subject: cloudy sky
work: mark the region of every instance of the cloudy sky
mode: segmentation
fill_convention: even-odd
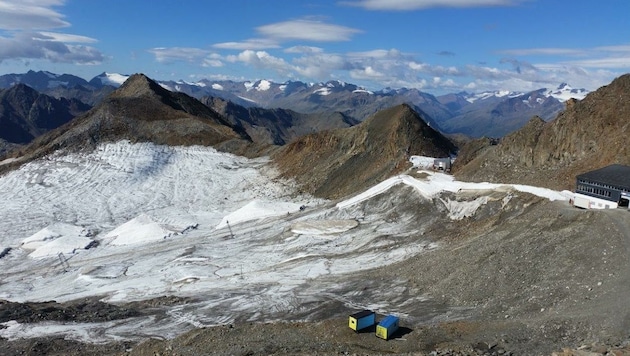
[[[554,87],[565,81],[574,87],[593,90],[630,70],[630,0],[248,0],[0,0],[0,74],[23,73],[31,69],[74,74],[89,80],[103,71],[125,74],[143,72],[155,79],[196,81],[203,78],[242,80],[268,79],[278,82],[293,80],[314,82],[338,79],[371,89],[411,87],[435,94],[460,91],[509,90],[520,91]]]

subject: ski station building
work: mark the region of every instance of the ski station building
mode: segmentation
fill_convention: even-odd
[[[586,209],[613,209],[621,206],[628,207],[630,199],[630,166],[615,164],[581,174],[576,177],[576,191],[572,202],[574,206]]]

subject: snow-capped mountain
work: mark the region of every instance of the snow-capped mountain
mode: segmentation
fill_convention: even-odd
[[[516,92],[505,90],[500,90],[496,91],[488,91],[477,93],[464,93],[465,98],[469,103],[473,103],[479,100],[486,100],[496,98],[511,98],[523,95],[524,93],[520,92]]]
[[[563,83],[554,89],[542,88],[537,90],[547,97],[552,97],[562,102],[572,98],[574,99],[581,100],[590,92],[585,89],[578,89],[572,88],[568,83]],[[480,100],[485,100],[495,98],[512,98],[521,96],[527,93],[523,92],[518,92],[506,90],[499,90],[497,91],[488,91],[477,93],[462,93],[467,101],[471,103]]]
[[[492,135],[516,128],[528,118],[534,115],[540,116],[547,120],[553,119],[555,114],[564,108],[561,103],[571,98],[582,99],[589,92],[584,89],[575,89],[564,83],[554,89],[541,89],[528,93],[503,90],[474,93],[459,93],[444,95],[437,97],[413,88],[390,88],[374,91],[349,83],[337,80],[314,83],[291,81],[280,83],[265,79],[254,81],[236,81],[203,79],[195,82],[181,80],[175,81],[158,81],[162,87],[171,91],[184,93],[199,99],[206,97],[218,97],[245,107],[282,108],[305,114],[328,112],[339,112],[357,121],[361,121],[380,110],[404,103],[412,105],[430,125],[447,133],[474,134],[469,129],[475,126],[475,135]],[[73,97],[90,104],[94,105],[113,89],[121,85],[129,76],[120,74],[104,72],[89,81],[72,81],[64,76],[46,72],[30,72],[17,78],[9,75],[0,77],[0,87],[6,87],[17,81],[40,88],[54,97]],[[496,132],[502,125],[502,121],[486,127],[483,123],[470,121],[471,112],[505,112],[506,106],[511,106],[510,114],[521,119]],[[519,98],[525,105],[514,105],[514,98]],[[466,120],[451,120],[463,114],[467,116]],[[503,109],[496,111],[487,107],[501,105]],[[536,96],[534,102],[527,98]]]
[[[568,83],[562,83],[555,89],[547,89],[544,94],[547,96],[553,97],[557,99],[562,102],[570,99],[574,99],[581,100],[585,98],[585,96],[591,92],[583,88],[579,89],[572,88]]]
[[[92,79],[89,83],[97,87],[108,85],[109,86],[118,87],[124,83],[129,77],[129,75],[124,75],[116,73],[111,73],[103,72]]]
[[[17,84],[25,84],[38,91],[41,92],[62,86],[69,87],[84,85],[89,83],[85,80],[76,76],[68,74],[56,74],[45,71],[40,71],[36,72],[31,70],[23,74],[10,74],[0,75],[0,88],[8,88]]]

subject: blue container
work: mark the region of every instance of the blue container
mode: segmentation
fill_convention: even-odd
[[[349,316],[349,327],[356,332],[362,329],[373,326],[375,323],[375,312],[368,310],[363,310],[363,311],[355,313]]]
[[[398,330],[399,326],[399,318],[393,315],[389,315],[379,322],[379,323],[376,327],[376,336],[383,339],[387,340],[392,337],[393,334]]]

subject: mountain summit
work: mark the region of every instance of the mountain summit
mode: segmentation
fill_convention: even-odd
[[[29,146],[17,153],[22,156],[22,162],[51,153],[59,149],[75,150],[92,149],[101,143],[128,140],[132,142],[150,142],[169,145],[207,145],[226,150],[238,150],[251,140],[241,128],[231,126],[224,118],[197,100],[181,93],[173,93],[163,88],[154,81],[142,74],[134,74],[122,86],[113,92],[92,110],[53,131],[39,137]]]
[[[301,137],[282,148],[273,158],[281,171],[285,176],[293,177],[302,185],[305,190],[316,195],[328,198],[338,198],[360,191],[408,168],[410,154],[437,157],[446,157],[455,152],[456,148],[453,143],[431,127],[409,105],[403,104],[376,113],[360,124],[349,128],[325,131]]]

